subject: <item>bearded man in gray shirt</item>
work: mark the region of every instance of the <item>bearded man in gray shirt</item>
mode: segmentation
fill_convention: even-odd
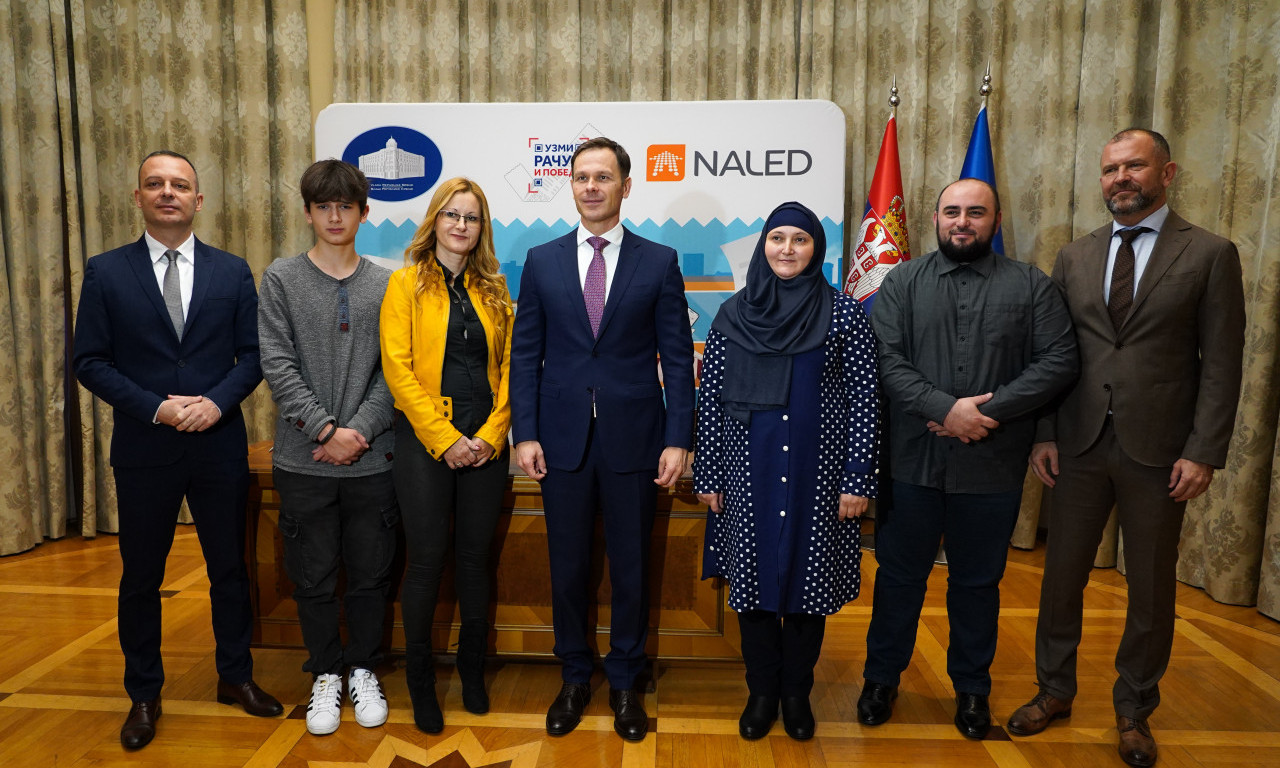
[[[1039,269],[992,252],[990,245],[1001,219],[996,190],[980,180],[963,179],[943,188],[934,214],[939,250],[898,266],[888,274],[875,299],[871,318],[879,343],[880,384],[888,400],[893,508],[878,511],[874,595],[863,690],[857,706],[860,723],[875,726],[889,720],[901,675],[910,662],[927,582],[940,542],[944,540],[949,568],[947,601],[950,630],[947,669],[957,695],[956,726],[965,737],[983,739],[990,727],[990,666],[996,650],[999,591],[1039,411],[1073,382],[1078,370],[1076,343],[1065,301],[1053,281]]]
[[[391,272],[358,255],[354,246],[357,229],[367,216],[368,179],[357,168],[335,159],[314,163],[302,176],[300,185],[308,222],[316,234],[315,246],[303,254],[273,261],[261,280],[258,327],[263,372],[279,411],[273,453],[273,480],[281,500],[279,524],[284,544],[285,570],[295,586],[294,596],[309,657],[302,668],[314,676],[306,720],[309,733],[330,734],[340,725],[344,667],[350,670],[346,686],[357,723],[370,728],[386,722],[388,707],[373,668],[380,662],[382,637],[399,514],[392,480],[393,400],[382,373],[379,337],[380,308]],[[337,584],[339,565],[345,566],[346,582],[344,601],[349,642],[341,645]]]

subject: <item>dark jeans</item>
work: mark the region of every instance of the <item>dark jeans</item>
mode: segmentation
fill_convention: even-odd
[[[1005,569],[1009,542],[1020,506],[1021,489],[1002,493],[978,494],[952,493],[894,481],[894,508],[886,511],[877,519],[876,556],[878,562],[864,676],[865,680],[895,687],[910,661],[927,584],[942,539],[945,543],[948,568],[947,608],[949,623],[948,672],[956,692],[989,695],[991,687],[990,667],[996,651],[999,608],[999,584]]]
[[[188,455],[165,467],[114,468],[119,515],[119,548],[123,566],[119,589],[119,639],[125,658],[124,687],[134,702],[158,698],[164,681],[161,653],[161,587],[183,497],[188,502],[206,564],[216,651],[215,660],[219,678],[235,685],[251,680],[253,668],[249,645],[252,638],[252,616],[248,576],[244,559],[246,499],[250,480],[246,457],[216,462]]]
[[[337,478],[294,473],[274,467],[274,481],[281,500],[279,527],[283,538],[285,570],[295,585],[293,596],[296,601],[303,638],[310,656],[302,668],[313,674],[341,674],[344,665],[371,669],[380,662],[391,567],[395,552],[399,514],[390,470],[369,476]],[[340,564],[345,567],[346,582],[344,599],[348,641],[344,650],[340,636],[337,585]]]
[[[774,697],[808,697],[814,684],[814,668],[819,657],[825,630],[825,615],[787,614],[782,616],[770,611],[754,610],[738,614],[747,685],[751,695]]]
[[[437,602],[440,582],[450,541],[454,543],[456,592],[462,623],[487,622],[491,585],[489,556],[509,473],[509,461],[505,443],[497,454],[481,467],[453,469],[431,456],[419,441],[406,417],[396,416],[394,479],[403,514],[408,563],[402,594],[402,611],[407,643],[428,645]]]

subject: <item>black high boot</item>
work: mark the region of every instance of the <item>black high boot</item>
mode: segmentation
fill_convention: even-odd
[[[432,655],[430,645],[426,643],[409,643],[407,647],[406,668],[406,679],[413,707],[415,725],[422,731],[433,734],[442,732],[444,726],[443,715],[436,696],[436,681]]]
[[[487,648],[488,624],[484,622],[464,622],[460,629],[456,665],[462,684],[462,695],[464,706],[469,713],[482,714],[489,712],[490,704],[485,687],[484,668],[485,652]]]

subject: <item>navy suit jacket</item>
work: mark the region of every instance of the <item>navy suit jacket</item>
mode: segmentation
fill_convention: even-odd
[[[114,422],[110,462],[117,467],[167,466],[185,457],[221,461],[247,456],[246,431],[240,405],[261,380],[257,327],[257,296],[252,274],[245,260],[196,240],[193,287],[181,342],[173,329],[144,238],[92,258],[87,262],[75,328],[73,367],[79,382],[113,408]],[[169,394],[204,395],[221,409],[220,421],[203,432],[180,432],[170,426],[151,422],[158,408]]]
[[[594,400],[596,415],[595,439],[601,441],[608,466],[615,472],[655,471],[664,446],[691,448],[693,420],[693,345],[684,284],[675,251],[624,230],[616,272],[612,279],[597,338],[592,337],[577,266],[577,231],[529,250],[523,270],[512,339],[510,389],[514,441],[540,440],[548,467],[573,471],[584,459]],[[657,355],[661,354],[663,381],[659,382]]]

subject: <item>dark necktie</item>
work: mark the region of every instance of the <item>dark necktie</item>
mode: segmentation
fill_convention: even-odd
[[[184,318],[177,260],[180,255],[176,250],[166,250],[164,254],[168,261],[163,280],[163,297],[173,326],[179,340],[182,338],[184,327]]]
[[[1146,227],[1137,227],[1119,230],[1116,234],[1120,238],[1121,242],[1117,250],[1111,280],[1108,307],[1114,329],[1118,331],[1128,314],[1133,302],[1135,270],[1135,254],[1132,243],[1140,235],[1154,230]]]
[[[597,337],[605,303],[606,267],[602,249],[610,242],[600,236],[587,237],[587,243],[593,247],[594,251],[593,256],[588,268],[583,290],[586,308],[593,335]]]

